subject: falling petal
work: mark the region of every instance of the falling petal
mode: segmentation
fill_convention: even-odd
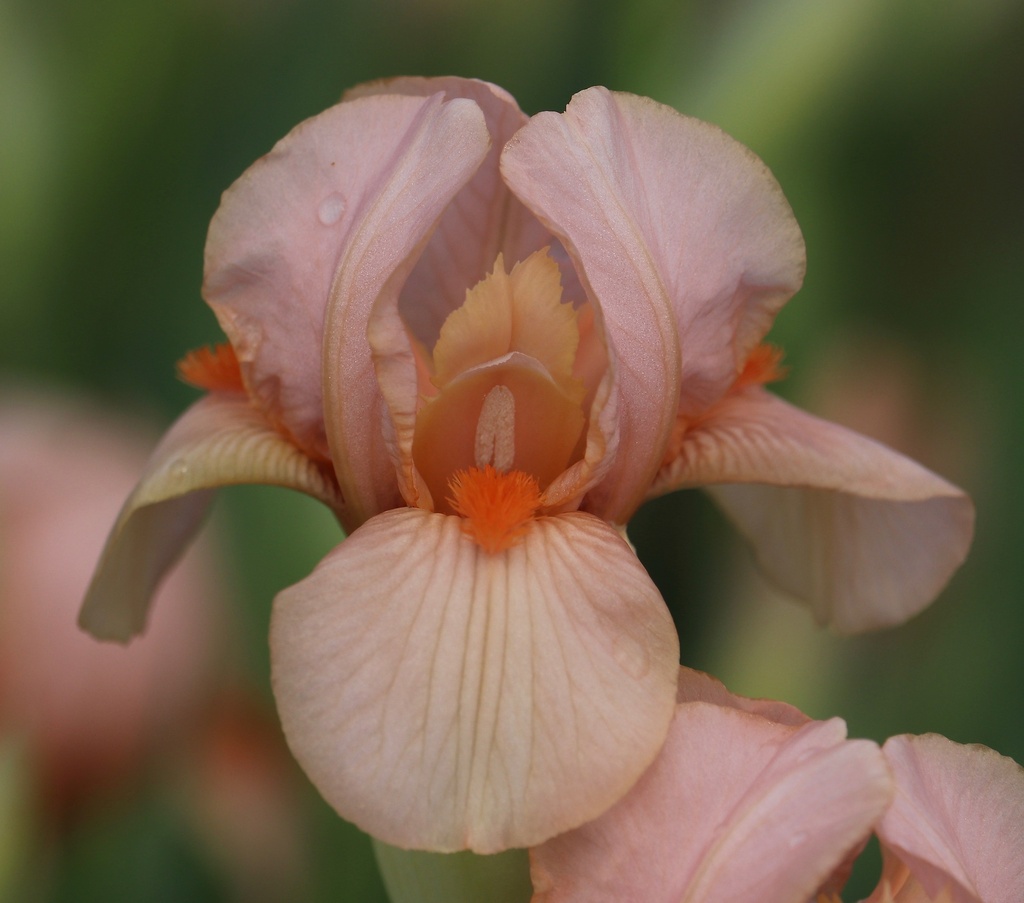
[[[135,490],[127,500],[108,539],[79,616],[80,626],[98,638],[125,642],[145,628],[152,593],[202,523],[215,488],[239,483],[260,483],[293,488],[310,495],[338,511],[342,501],[332,477],[278,433],[244,396],[212,394],[195,403],[177,420],[154,451]]]
[[[404,508],[379,515],[355,532],[304,581],[278,595],[271,624],[273,685],[285,733],[297,758],[325,798],[345,817],[388,844],[441,851],[469,848],[482,853],[531,845],[597,816],[629,788],[660,748],[673,710],[679,650],[672,622],[656,588],[618,532],[594,518],[579,513],[535,520],[520,542],[504,552],[488,554],[462,531],[460,518]]]
[[[677,458],[668,465],[653,492],[681,486],[709,486],[711,494],[754,546],[760,566],[779,586],[811,605],[818,621],[848,633],[900,623],[918,612],[934,598],[966,557],[973,531],[973,505],[962,491],[914,462],[869,439],[801,411],[760,388],[752,388],[724,400],[683,438]]]

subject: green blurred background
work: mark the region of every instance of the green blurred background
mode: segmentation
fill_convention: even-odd
[[[172,373],[183,351],[219,339],[216,322],[199,297],[205,230],[223,189],[295,124],[335,102],[347,85],[394,74],[457,74],[491,79],[509,89],[527,112],[563,108],[573,92],[594,84],[645,94],[723,127],[765,159],[783,186],[806,236],[809,266],[805,287],[781,315],[771,337],[785,348],[791,373],[776,390],[800,404],[894,444],[969,490],[978,505],[977,537],[970,560],[935,605],[911,623],[888,633],[844,640],[814,629],[804,610],[778,598],[753,573],[746,552],[705,496],[679,493],[643,508],[630,533],[679,621],[684,663],[716,673],[734,692],[784,698],[816,717],[843,715],[855,737],[938,731],[962,742],[982,742],[1024,762],[1024,479],[1024,368],[1020,363],[1024,269],[1024,4],[1010,0],[490,0],[179,0],[170,4],[132,0],[0,0],[0,381],[83,393],[110,410],[163,427],[195,397]],[[305,860],[293,885],[240,890],[182,812],[165,772],[155,768],[140,785],[50,826],[19,796],[0,830],[0,899],[58,901],[385,900],[368,841],[333,815],[292,765]],[[237,489],[223,493],[210,528],[220,534],[233,611],[233,683],[244,683],[269,711],[267,625],[274,592],[304,576],[339,537],[330,517],[311,502],[277,490]]]

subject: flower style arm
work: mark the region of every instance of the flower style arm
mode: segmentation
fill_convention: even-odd
[[[343,502],[332,474],[283,437],[242,393],[211,393],[194,404],[175,422],[154,451],[139,482],[122,509],[108,539],[79,615],[80,626],[98,638],[126,642],[145,629],[151,597],[163,576],[172,567],[200,525],[212,499],[212,489],[239,483],[260,483],[296,489],[318,499],[338,513]]]

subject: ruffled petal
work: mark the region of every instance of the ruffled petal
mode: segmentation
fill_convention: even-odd
[[[954,903],[1014,903],[1024,900],[1024,769],[1014,761],[984,746],[963,746],[934,733],[921,736],[903,735],[889,739],[882,749],[896,780],[898,794],[876,830],[885,849],[908,867],[912,882],[918,882],[934,900],[945,887]]]
[[[680,704],[663,751],[632,791],[599,819],[530,851],[536,903],[729,903],[752,900],[762,903],[789,903],[810,898],[851,849],[861,842],[890,801],[893,788],[879,747],[868,741],[845,741],[845,725],[838,719],[791,727],[734,708],[699,702]]]
[[[501,553],[485,553],[462,531],[460,518],[400,508],[374,517],[327,557],[309,578],[278,596],[270,625],[273,685],[285,733],[297,759],[328,802],[346,819],[391,845],[446,851],[466,848],[485,853],[534,844],[596,816],[626,792],[657,753],[672,716],[678,663],[678,644],[672,621],[656,588],[617,531],[589,515],[574,513],[532,521],[520,543]]]
[[[594,88],[575,96],[563,116],[547,113],[534,117],[506,148],[502,166],[509,185],[564,242],[581,271],[581,279],[600,304],[621,370],[620,389],[628,412],[619,462],[591,509],[621,521],[629,514],[657,471],[676,409],[689,414],[703,409],[726,391],[786,299],[801,285],[804,268],[804,244],[792,213],[771,173],[751,152],[709,124],[690,119],[648,99]]]
[[[237,354],[250,391],[273,422],[280,424],[308,453],[325,458],[333,454],[341,482],[360,509],[398,500],[390,464],[379,440],[380,406],[365,335],[369,307],[385,282],[420,248],[449,200],[470,177],[488,149],[488,137],[479,108],[467,99],[446,103],[439,94],[431,97],[378,96],[344,102],[299,125],[228,189],[211,224],[206,250],[204,296],[214,309]],[[331,425],[347,432],[345,448],[331,448]],[[352,455],[356,461],[339,460],[339,453]],[[325,400],[324,379],[333,387]],[[358,510],[345,520],[358,522]],[[336,400],[344,394],[344,413]]]
[[[490,151],[468,184],[458,193],[444,213],[435,232],[402,290],[400,308],[403,319],[425,346],[432,347],[448,314],[462,304],[467,290],[478,283],[490,271],[498,254],[502,252],[509,267],[551,242],[551,235],[509,191],[499,175],[498,166],[502,146],[528,121],[512,96],[496,85],[477,80],[454,77],[425,78],[400,77],[363,84],[345,93],[345,99],[380,94],[427,96],[442,92],[446,99],[468,98],[481,107],[491,139]]]
[[[97,638],[125,642],[145,629],[151,596],[166,572],[171,568],[201,523],[216,487],[244,483],[260,483],[296,489],[322,501],[338,513],[342,499],[331,475],[273,429],[259,411],[243,396],[212,394],[195,403],[171,427],[153,453],[135,489],[123,507],[109,537],[82,606],[78,624]]]
[[[973,535],[973,505],[961,490],[907,458],[867,438],[803,412],[762,389],[754,387],[726,399],[683,437],[678,456],[664,469],[653,491],[704,485],[754,547],[760,566],[780,587],[810,604],[818,621],[847,633],[898,624],[930,604],[965,558]]]

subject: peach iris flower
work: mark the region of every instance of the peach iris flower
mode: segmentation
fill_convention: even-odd
[[[813,605],[820,620],[851,631],[903,620],[928,603],[963,558],[971,535],[972,506],[958,489],[889,450],[797,411],[762,388],[776,373],[776,357],[760,343],[776,313],[801,283],[805,263],[802,236],[777,183],[757,157],[715,128],[640,97],[594,88],[575,96],[565,112],[526,117],[507,93],[487,83],[446,78],[402,79],[356,88],[343,102],[297,127],[227,191],[209,230],[203,292],[230,340],[230,348],[186,363],[187,374],[210,391],[171,428],[119,519],[82,612],[82,624],[98,636],[125,640],[143,628],[150,590],[198,524],[212,487],[247,481],[290,485],[326,502],[350,535],[307,579],[277,596],[271,627],[273,685],[284,730],[299,762],[336,811],[377,837],[400,846],[485,852],[533,844],[596,816],[627,792],[662,746],[674,710],[679,644],[663,600],[623,536],[622,527],[644,499],[679,487],[717,484],[716,497],[754,543],[768,573]]]
[[[866,903],[1016,903],[1024,898],[1024,769],[986,747],[960,745],[937,735],[892,737],[881,749],[869,740],[845,740],[845,725],[838,719],[816,723],[785,703],[738,698],[709,676],[683,668],[680,675],[677,713],[662,753],[631,791],[601,817],[530,851],[535,903],[704,903],[756,900],[760,903],[839,903],[839,893],[873,828],[879,836],[885,861],[881,883]]]

